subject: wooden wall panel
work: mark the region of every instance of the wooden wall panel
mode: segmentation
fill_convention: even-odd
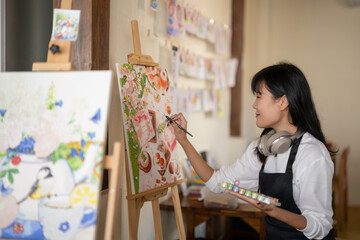
[[[109,69],[109,37],[110,15],[110,0],[92,0],[92,22],[93,22],[91,31],[92,33],[92,68],[90,69],[97,70],[105,70]]]
[[[237,58],[239,62],[238,70],[236,74],[236,82],[235,87],[231,88],[231,92],[230,123],[230,136],[241,136],[241,112],[242,94],[241,96],[242,70],[241,68],[242,64],[243,43],[244,25],[244,4],[245,0],[234,0],[232,4],[232,40],[231,53],[232,57]]]

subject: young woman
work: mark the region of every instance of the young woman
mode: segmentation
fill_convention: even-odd
[[[298,67],[288,63],[281,63],[262,69],[252,78],[251,89],[257,95],[253,106],[255,110],[257,126],[264,129],[259,139],[253,141],[242,156],[233,164],[229,166],[222,166],[219,171],[214,171],[200,156],[187,138],[185,132],[180,130],[173,122],[169,122],[174,129],[177,140],[181,145],[195,170],[205,183],[208,188],[215,192],[222,192],[221,183],[225,182],[232,183],[236,180],[240,180],[240,187],[255,190],[272,197],[278,198],[281,206],[269,205],[228,190],[224,191],[249,203],[268,214],[265,219],[266,239],[334,239],[330,232],[332,228],[332,180],[334,168],[325,140],[315,108],[308,83],[304,75]],[[187,122],[181,113],[173,115],[172,119],[186,129]]]

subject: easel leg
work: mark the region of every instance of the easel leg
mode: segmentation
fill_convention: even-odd
[[[159,204],[159,200],[157,199],[153,200],[152,201],[153,217],[154,221],[154,225],[156,238],[157,240],[161,240],[163,239],[163,235],[161,222],[160,209]]]
[[[105,240],[109,240],[114,239],[115,234],[114,231],[114,226],[118,210],[118,204],[117,204],[119,197],[119,193],[118,182],[119,184],[120,158],[121,146],[120,142],[114,142],[113,156],[106,156],[104,160],[104,168],[109,170],[109,177],[110,181],[108,193],[108,201],[106,215],[106,221],[104,237]]]
[[[180,198],[179,197],[178,189],[177,185],[171,187],[174,210],[176,218],[177,226],[180,240],[185,240],[186,238],[185,234],[184,225],[181,208]]]
[[[137,240],[137,235],[139,219],[139,214],[140,210],[138,211],[136,204],[136,199],[130,199],[132,200],[128,200],[128,210],[129,228],[129,234],[130,240]]]

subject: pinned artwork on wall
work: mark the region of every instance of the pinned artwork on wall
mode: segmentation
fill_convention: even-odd
[[[184,8],[184,17],[185,27],[186,31],[194,34],[195,32],[193,30],[194,28],[192,20],[193,10],[191,7],[187,6],[188,7]]]
[[[176,4],[176,12],[177,18],[178,30],[177,37],[184,39],[185,39],[186,36],[185,21],[184,17],[185,13],[183,3],[179,1],[177,1]]]
[[[111,83],[111,71],[97,71],[79,72],[19,72],[0,73],[0,237],[9,239],[95,239],[95,235],[98,201],[102,171],[102,162],[104,154],[109,98]]]
[[[115,64],[117,69],[122,110],[125,136],[128,152],[129,172],[131,176],[132,193],[135,194],[177,181],[182,178],[177,153],[177,143],[172,127],[167,125],[165,114],[171,116],[173,112],[171,98],[169,88],[169,80],[167,70],[159,67],[148,67],[126,64]]]
[[[178,32],[177,14],[176,11],[176,4],[175,0],[167,0],[167,34],[168,34],[172,36],[177,36]]]
[[[150,3],[150,8],[155,11],[157,11],[158,7],[158,0],[151,0]]]
[[[216,100],[217,116],[219,117],[223,117],[225,113],[225,109],[224,94],[224,90],[222,89],[216,89],[215,92]]]
[[[171,68],[172,72],[173,80],[174,85],[177,85],[179,74],[179,67],[180,61],[179,56],[179,52],[177,47],[173,46],[172,48],[171,55]]]
[[[213,116],[214,114],[215,116],[216,110],[215,94],[215,90],[204,90],[203,93],[203,108],[204,112],[211,112]]]
[[[197,112],[202,110],[203,106],[203,97],[202,95],[203,91],[199,90],[191,90],[189,93],[189,111],[192,112]]]

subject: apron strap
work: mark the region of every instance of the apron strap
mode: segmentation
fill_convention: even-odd
[[[302,136],[299,138],[295,139],[292,145],[291,151],[289,157],[287,164],[286,171],[286,173],[292,173],[292,166],[295,160],[295,156],[296,156],[298,149],[299,146],[302,138]]]

